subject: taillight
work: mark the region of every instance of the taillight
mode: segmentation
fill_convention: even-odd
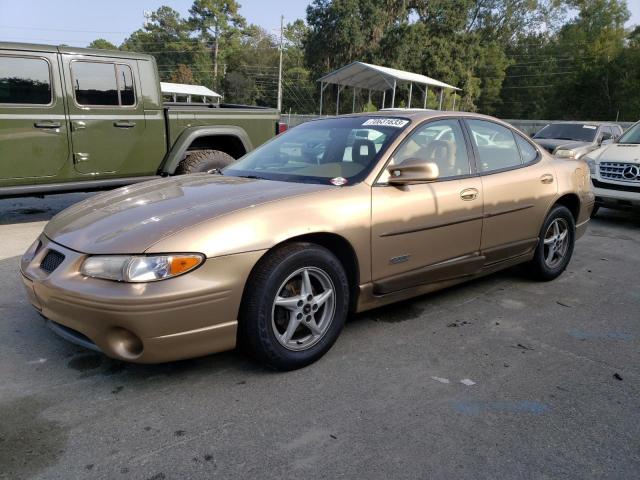
[[[282,122],[278,122],[276,126],[276,134],[279,134],[284,132],[288,129],[288,125],[286,123]]]

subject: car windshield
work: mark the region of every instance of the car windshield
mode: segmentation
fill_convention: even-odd
[[[636,124],[629,128],[623,135],[618,138],[618,143],[625,144],[640,144],[640,123],[636,123]]]
[[[594,141],[597,130],[597,126],[592,124],[572,123],[554,123],[546,126],[541,130],[535,134],[533,138],[540,139],[554,139],[590,142]]]
[[[223,175],[295,182],[343,185],[356,183],[364,179],[376,164],[380,156],[397,135],[411,122],[407,119],[396,117],[360,116],[317,120],[305,123],[289,130],[248,154],[222,171]]]

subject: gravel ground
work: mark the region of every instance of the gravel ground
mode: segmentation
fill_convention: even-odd
[[[534,283],[514,269],[430,295],[352,317],[333,349],[319,363],[292,373],[274,373],[233,352],[165,365],[143,366],[121,363],[70,344],[50,333],[23,296],[18,267],[19,257],[55,212],[89,195],[71,194],[38,199],[0,200],[0,478],[84,479],[335,478],[638,478],[640,470],[640,284],[640,215],[602,210],[576,249],[567,273],[552,283]]]

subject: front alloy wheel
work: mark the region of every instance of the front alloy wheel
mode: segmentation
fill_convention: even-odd
[[[270,366],[282,370],[290,370],[303,367],[315,361],[327,352],[336,340],[347,317],[349,301],[349,286],[346,273],[341,263],[331,251],[319,245],[300,242],[281,246],[266,254],[258,263],[252,272],[245,288],[239,322],[238,338],[239,344],[247,349],[253,356]]]
[[[335,312],[334,292],[335,288],[329,275],[321,269],[313,267],[303,267],[290,275],[282,284],[274,300],[272,314],[272,327],[277,340],[286,348],[295,351],[307,349],[316,344],[324,335],[332,322]]]

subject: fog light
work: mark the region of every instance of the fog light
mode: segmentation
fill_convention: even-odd
[[[106,340],[112,350],[118,355],[126,359],[134,359],[140,356],[143,351],[143,344],[140,338],[130,331],[123,328],[113,328],[108,334]]]

